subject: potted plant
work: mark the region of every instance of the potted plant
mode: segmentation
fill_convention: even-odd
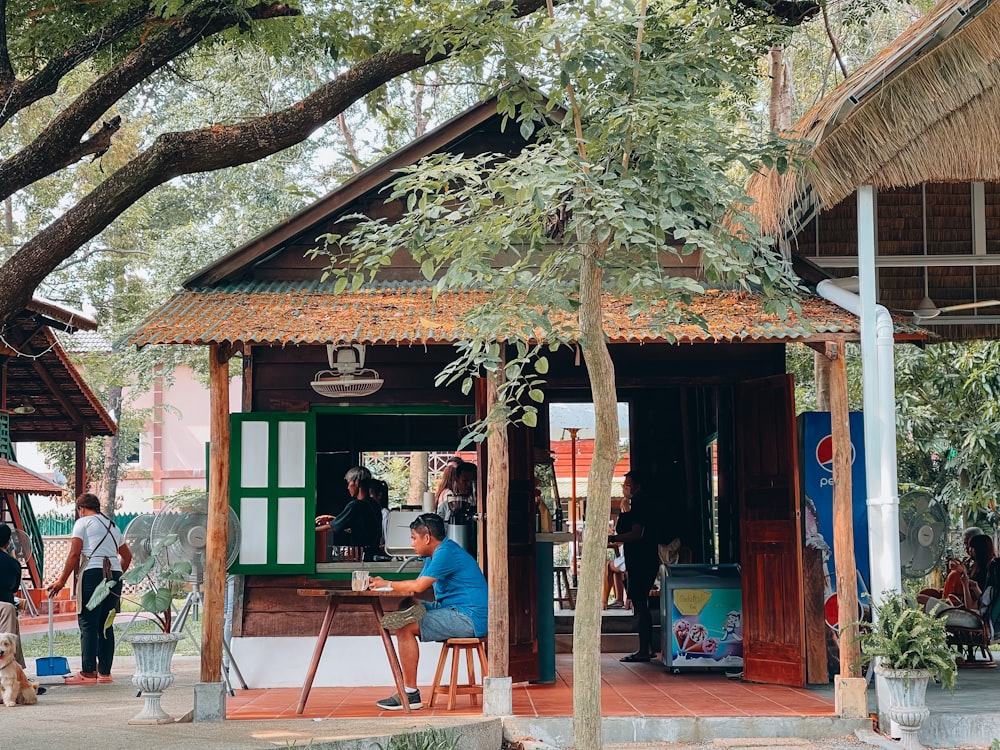
[[[943,687],[954,690],[957,672],[954,653],[948,645],[944,619],[937,617],[935,612],[925,612],[916,602],[897,591],[890,591],[875,609],[874,624],[861,623],[860,644],[862,656],[877,659],[876,674],[884,678],[889,692],[888,717],[899,726],[902,747],[914,750],[922,747],[918,739],[919,727],[929,714],[925,699],[928,680],[933,677],[940,681]]]
[[[121,597],[137,605],[139,613],[145,613],[159,625],[159,632],[127,632],[123,639],[132,645],[135,658],[135,671],[132,681],[144,697],[144,708],[128,722],[131,724],[156,724],[171,723],[175,720],[164,712],[160,704],[161,693],[174,682],[174,677],[170,665],[175,648],[183,633],[171,629],[173,599],[182,592],[184,584],[192,572],[191,563],[185,560],[172,562],[166,559],[163,550],[176,540],[176,534],[171,534],[159,539],[146,559],[130,568],[122,576],[123,584],[138,587],[138,598]],[[94,607],[110,593],[113,581],[104,581],[96,588],[87,606]],[[105,628],[112,627],[118,611],[112,610],[104,624]]]

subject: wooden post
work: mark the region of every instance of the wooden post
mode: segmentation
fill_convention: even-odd
[[[831,434],[833,446],[833,482],[834,555],[836,562],[840,659],[840,674],[844,677],[860,677],[860,651],[857,639],[857,626],[853,624],[858,620],[857,576],[854,548],[851,472],[852,460],[846,368],[843,344],[831,344],[827,349],[831,352],[830,385]]]
[[[75,492],[77,497],[87,491],[86,460],[86,438],[82,437],[75,442],[75,457],[74,472]]]
[[[228,369],[229,351],[214,343],[209,349],[210,399],[210,443],[208,507],[205,576],[202,590],[204,601],[200,682],[221,682],[223,630],[224,626],[224,601],[226,585],[226,558],[229,504],[229,443],[230,439],[229,420],[229,386]]]
[[[488,623],[489,645],[488,671],[490,677],[507,677],[509,673],[509,645],[508,608],[509,604],[508,539],[507,528],[509,491],[508,440],[506,423],[495,423],[491,427],[487,440],[488,459],[487,464],[488,469],[486,495],[486,525],[488,556],[487,561],[488,593]],[[487,374],[486,383],[487,415],[497,403],[498,386],[504,380],[502,361],[496,372]]]

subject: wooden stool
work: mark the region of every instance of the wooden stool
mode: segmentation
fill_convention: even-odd
[[[455,709],[457,694],[469,695],[472,705],[478,705],[478,697],[483,691],[483,683],[477,682],[473,654],[478,653],[482,675],[484,679],[487,672],[487,664],[484,638],[452,638],[444,642],[438,663],[431,691],[429,707],[433,708],[437,694],[448,694],[448,710]],[[466,653],[467,682],[459,684],[458,679],[460,652]],[[440,684],[449,652],[452,656],[450,683],[444,685]]]
[[[568,566],[554,566],[553,570],[555,582],[555,591],[554,602],[560,605],[560,608],[575,609],[568,575]],[[569,606],[563,607],[564,604]]]

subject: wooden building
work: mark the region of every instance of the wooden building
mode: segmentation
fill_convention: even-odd
[[[229,485],[212,485],[210,496],[224,495],[241,520],[242,546],[234,571],[240,574],[233,626],[233,650],[252,686],[299,684],[321,618],[320,605],[304,602],[294,590],[344,576],[340,566],[317,562],[313,517],[318,508],[333,513],[344,505],[343,474],[367,450],[454,450],[470,420],[484,416],[483,383],[465,396],[458,387],[434,387],[434,377],[453,357],[452,344],[465,336],[461,314],[484,298],[482,291],[446,292],[435,297],[416,266],[400,253],[372,285],[335,294],[332,282],[321,282],[323,262],[305,255],[341,216],[357,212],[390,217],[402,207],[384,203],[381,191],[397,169],[433,152],[513,151],[524,146],[517,134],[502,131],[494,102],[487,100],[358,175],[321,200],[191,277],[182,290],[129,337],[132,345],[171,344],[208,346],[214,374],[223,383],[229,357],[243,357],[244,399],[229,425],[223,385],[213,390],[213,472],[227,476]],[[661,328],[651,321],[627,317],[624,304],[610,304],[606,322],[620,400],[629,402],[631,466],[644,470],[668,527],[662,533],[682,538],[696,562],[740,563],[743,571],[745,670],[749,680],[800,685],[805,683],[800,527],[793,389],[785,370],[785,342],[801,341],[818,346],[858,338],[857,319],[816,295],[803,300],[801,314],[782,319],[764,313],[756,295],[709,290],[691,303],[708,325]],[[509,517],[485,522],[506,524],[509,562],[510,675],[517,681],[538,677],[533,475],[536,456],[549,454],[544,407],[537,429],[511,428]],[[329,399],[311,386],[328,364],[328,346],[365,344],[365,367],[376,370],[383,387],[365,397]],[[587,373],[570,348],[554,353],[545,386],[546,401],[590,401]],[[373,633],[361,612],[333,624],[339,634]],[[317,684],[345,679],[342,669],[317,677]],[[718,469],[717,492],[712,492],[712,453]],[[276,653],[288,674],[283,678],[273,667]],[[479,455],[481,484],[486,471],[484,448]]]

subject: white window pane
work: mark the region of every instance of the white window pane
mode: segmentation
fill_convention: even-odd
[[[305,506],[305,497],[283,497],[278,499],[278,508],[277,563],[282,564],[295,564],[304,562]]]
[[[241,423],[241,442],[240,487],[268,487],[268,448],[269,426],[267,422],[254,422]]]
[[[305,444],[306,426],[304,422],[281,422],[278,426],[278,486],[299,488],[305,486]]]
[[[240,514],[241,538],[239,558],[240,564],[267,564],[267,543],[268,539],[267,514],[267,498],[253,498],[242,498],[240,506]]]

